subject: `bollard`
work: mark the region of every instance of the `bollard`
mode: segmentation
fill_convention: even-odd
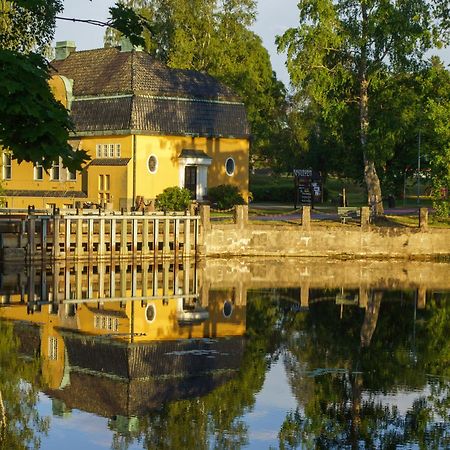
[[[311,207],[309,206],[303,206],[302,209],[302,229],[306,231],[309,231],[311,227]]]
[[[239,228],[244,228],[247,226],[248,222],[248,206],[246,205],[235,205],[234,210],[234,222],[237,226]]]
[[[420,208],[419,211],[419,226],[422,231],[426,231],[428,228],[428,208]]]
[[[362,230],[365,231],[370,229],[370,208],[367,206],[363,207],[361,207],[360,218],[360,225]]]

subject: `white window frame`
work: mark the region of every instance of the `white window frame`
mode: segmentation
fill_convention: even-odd
[[[61,161],[60,159],[57,163],[55,162],[52,163],[51,172],[51,180],[54,181],[60,181],[61,179]],[[55,177],[55,172],[57,169],[58,177]]]
[[[116,153],[116,157],[119,158],[121,157],[121,144],[116,144],[115,147]]]
[[[67,172],[66,177],[67,181],[76,181],[77,177],[76,171],[72,172],[68,169],[66,169]]]
[[[233,157],[229,157],[226,159],[225,166],[225,170],[227,175],[229,176],[233,176],[236,170],[236,165],[235,161]],[[232,161],[233,165],[233,170],[229,172],[228,169],[228,162],[231,161]]]
[[[108,158],[109,152],[109,144],[103,144],[103,156],[104,158]]]
[[[97,144],[96,147],[96,156],[97,158],[101,158],[102,156],[102,144]]]
[[[44,170],[42,164],[38,163],[35,163],[33,167],[33,179],[36,181],[41,181],[43,180],[43,176]],[[40,177],[39,175],[40,172]]]
[[[153,175],[157,173],[159,165],[159,161],[157,156],[155,154],[151,154],[147,159],[147,169],[149,173]],[[152,157],[155,158],[155,167],[154,171],[151,171],[149,165],[150,160]]]
[[[8,153],[4,152],[2,156],[2,179],[5,180],[11,180],[12,178],[12,157],[10,153]]]
[[[115,156],[115,144],[109,144],[109,158],[114,158]]]
[[[48,344],[49,342],[49,346],[48,359],[56,361],[58,358],[58,341],[56,337],[51,336],[49,339]]]

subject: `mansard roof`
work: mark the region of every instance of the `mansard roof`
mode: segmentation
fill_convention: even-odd
[[[207,74],[189,70],[171,69],[145,52],[135,50],[124,52],[116,48],[106,48],[71,53],[66,59],[52,61],[51,65],[57,74],[73,80],[73,98],[71,112],[77,132],[104,133],[110,131],[128,130],[151,134],[191,135],[237,137],[248,137],[250,133],[244,105],[239,98],[226,86]]]

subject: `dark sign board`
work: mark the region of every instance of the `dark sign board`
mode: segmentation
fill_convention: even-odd
[[[294,208],[296,208],[297,204],[304,205],[313,205],[317,202],[322,202],[323,196],[323,192],[322,177],[320,172],[309,169],[293,169],[295,193],[294,194]]]

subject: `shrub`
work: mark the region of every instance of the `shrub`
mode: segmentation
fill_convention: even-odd
[[[246,204],[242,196],[239,191],[238,187],[234,185],[228,185],[222,184],[208,189],[208,196],[213,206],[219,209],[227,209],[231,208],[236,205],[241,205]]]
[[[294,186],[280,186],[274,185],[268,186],[261,185],[257,186],[253,186],[251,187],[253,195],[253,201],[267,201],[290,202],[294,202],[294,198],[295,192]]]
[[[155,205],[157,209],[164,211],[183,211],[187,209],[191,200],[191,192],[187,189],[175,186],[166,188],[162,193],[156,196]]]

